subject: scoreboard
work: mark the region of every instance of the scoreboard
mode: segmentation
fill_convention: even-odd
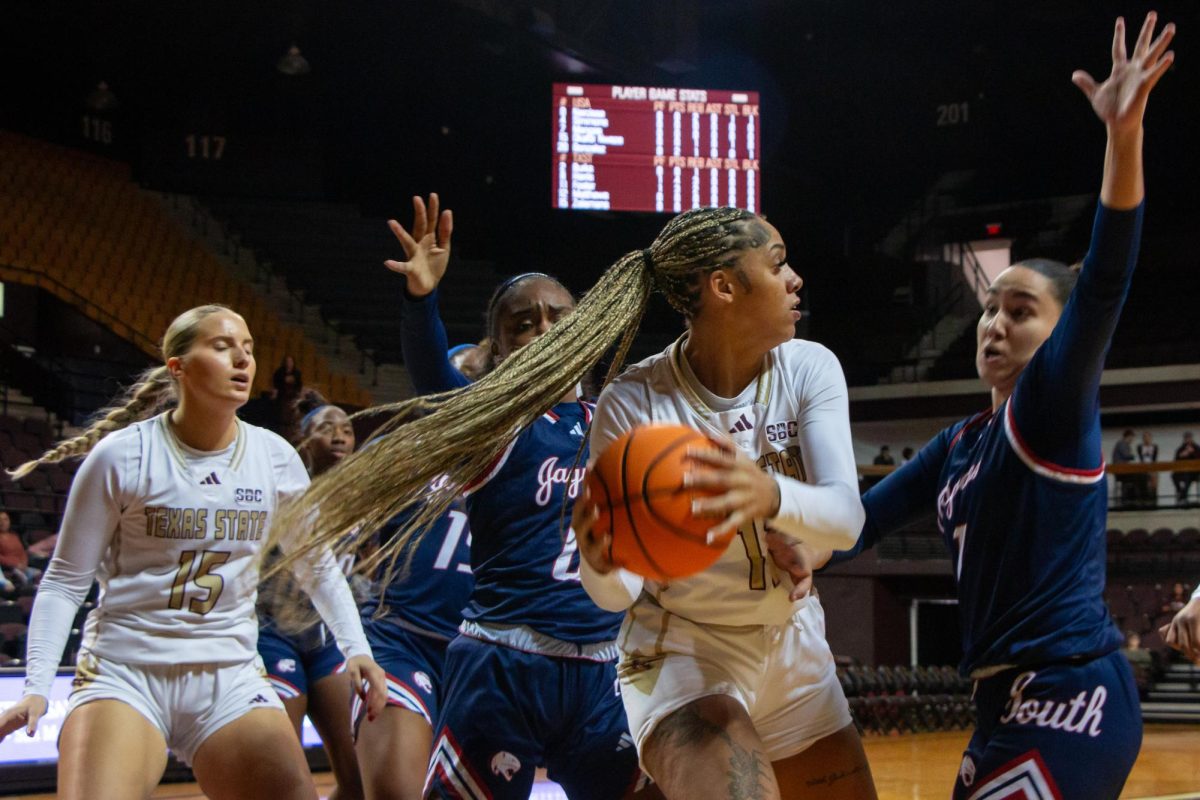
[[[755,92],[633,86],[556,83],[553,87],[551,196],[553,206],[560,209],[648,211],[674,214],[701,206],[735,206],[759,213],[761,208],[759,93]]]

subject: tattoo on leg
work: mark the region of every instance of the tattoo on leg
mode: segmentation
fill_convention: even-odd
[[[859,763],[849,770],[843,771],[835,771],[806,781],[806,785],[810,787],[817,786],[831,786],[837,782],[851,776],[861,773],[867,769],[866,763]]]
[[[702,743],[710,737],[717,737],[731,744],[731,739],[724,729],[701,716],[693,705],[687,705],[666,717],[658,726],[655,732],[655,737],[661,739],[662,743],[674,747],[687,747]]]
[[[701,744],[714,738],[724,742],[731,752],[727,774],[729,781],[729,800],[760,800],[768,795],[770,764],[762,755],[739,745],[724,728],[703,717],[694,707],[689,705],[673,713],[661,722],[654,733],[664,746],[680,748]],[[768,778],[765,786],[763,778]]]
[[[768,762],[757,753],[738,746],[735,742],[730,742],[732,753],[728,775],[730,780],[729,793],[731,800],[761,800],[767,796],[768,787],[764,785],[762,780],[770,766]]]

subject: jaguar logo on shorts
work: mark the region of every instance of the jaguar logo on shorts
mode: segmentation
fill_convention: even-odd
[[[491,769],[493,773],[504,778],[507,781],[511,781],[513,777],[521,768],[521,762],[513,755],[505,751],[499,751],[491,758]]]
[[[960,779],[965,787],[969,787],[973,785],[976,775],[976,767],[970,755],[965,755],[961,764],[959,772]]]
[[[288,658],[278,660],[276,666],[278,671],[282,673],[292,673],[296,672],[297,667],[295,659]]]
[[[412,676],[415,684],[421,689],[427,693],[433,693],[433,686],[430,678],[424,671],[415,671]]]

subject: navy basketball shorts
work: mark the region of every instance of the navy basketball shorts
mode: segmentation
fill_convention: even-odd
[[[439,699],[442,694],[444,666],[447,641],[418,634],[384,619],[364,620],[364,630],[376,663],[385,670],[388,693],[387,705],[404,709],[421,716],[432,728],[439,712]],[[357,731],[365,712],[365,706],[356,694],[351,714]]]
[[[536,767],[543,766],[572,800],[618,800],[640,780],[637,755],[616,685],[615,663],[532,654],[460,635],[450,643],[447,654],[446,689],[441,716],[437,724],[426,797],[471,800],[528,800]]]
[[[267,678],[278,695],[285,700],[308,694],[310,687],[322,679],[336,672],[344,662],[344,658],[337,646],[334,638],[319,625],[296,636],[285,635],[268,622],[260,626],[257,648],[267,672]]]
[[[953,795],[954,800],[1102,800],[1118,798],[1136,759],[1142,741],[1142,723],[1138,695],[1126,658],[1119,651],[1082,663],[1053,663],[1035,667],[1017,667],[976,682],[975,702],[980,720],[962,760]]]

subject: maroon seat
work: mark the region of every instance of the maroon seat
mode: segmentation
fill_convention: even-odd
[[[40,470],[35,471],[23,477],[18,483],[25,489],[31,491],[50,491],[49,481],[46,475]]]
[[[48,482],[51,490],[58,493],[65,493],[69,491],[73,478],[73,474],[65,472],[61,470],[56,470],[48,475]]]
[[[37,506],[36,499],[32,494],[18,491],[5,491],[3,494],[4,503],[7,510],[11,511],[31,511],[36,510]]]
[[[53,534],[53,531],[44,529],[34,529],[27,531],[25,536],[27,545],[28,546],[32,545],[47,538]]]

